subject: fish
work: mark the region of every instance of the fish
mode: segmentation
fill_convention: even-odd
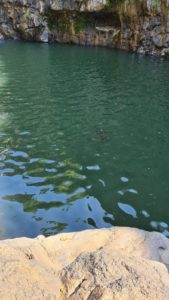
[[[96,128],[96,134],[99,138],[101,141],[107,141],[108,137],[107,134],[103,128]]]

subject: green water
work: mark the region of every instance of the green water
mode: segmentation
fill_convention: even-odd
[[[11,238],[21,236],[28,236],[33,237],[39,234],[49,235],[65,231],[76,231],[91,228],[109,227],[113,225],[132,226],[150,230],[158,230],[169,236],[169,79],[169,61],[104,49],[52,45],[3,42],[0,46],[0,238]]]

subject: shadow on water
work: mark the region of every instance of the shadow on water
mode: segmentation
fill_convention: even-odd
[[[73,231],[91,228],[108,227],[112,225],[134,226],[150,230],[155,229],[168,235],[168,221],[169,213],[168,209],[169,177],[168,169],[169,157],[169,121],[168,114],[169,100],[168,96],[169,92],[168,80],[169,62],[105,49],[98,49],[63,46],[4,42],[0,46],[0,182],[0,190],[1,238],[21,236],[35,236],[40,233],[49,235],[64,231]]]

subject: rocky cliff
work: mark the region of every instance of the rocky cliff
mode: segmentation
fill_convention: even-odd
[[[105,46],[134,51],[141,53],[145,53],[164,56],[169,54],[169,0],[0,0],[0,38],[17,39],[21,39],[33,41],[72,43],[84,45],[101,46]]]
[[[66,233],[47,238],[40,236],[35,239],[22,238],[11,240],[0,241],[0,300],[28,300],[40,300],[44,299],[55,300],[132,300],[165,300],[169,299],[169,240],[161,234],[156,232],[151,233],[136,229],[114,227],[110,229],[90,230],[74,233]]]

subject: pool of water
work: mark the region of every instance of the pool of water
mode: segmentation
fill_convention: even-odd
[[[50,235],[65,231],[78,231],[83,229],[109,227],[113,225],[124,226],[132,226],[149,230],[158,230],[169,236],[169,82],[169,61],[135,55],[107,49],[87,48],[72,46],[33,44],[14,42],[1,42],[0,47],[0,239],[22,236],[34,237],[39,234]]]

